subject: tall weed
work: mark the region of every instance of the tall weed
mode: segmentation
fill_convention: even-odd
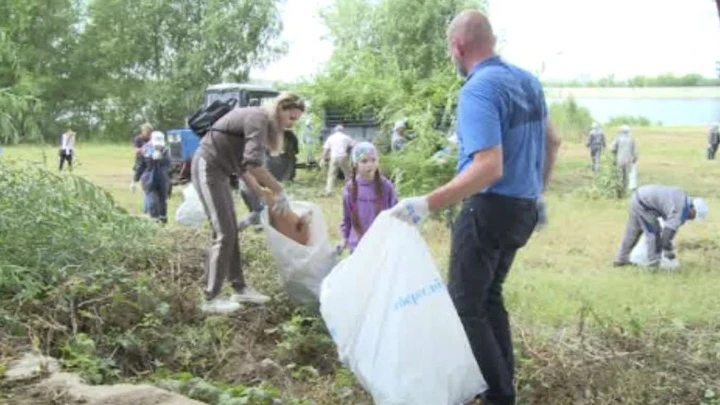
[[[582,142],[585,138],[586,134],[592,125],[593,119],[588,109],[578,105],[574,98],[571,96],[560,103],[553,103],[549,108],[550,118],[561,137],[565,140],[573,142]]]
[[[628,193],[624,186],[623,180],[612,160],[607,154],[603,157],[600,170],[596,172],[591,183],[578,189],[577,192],[584,197],[590,199],[620,199],[625,197]]]

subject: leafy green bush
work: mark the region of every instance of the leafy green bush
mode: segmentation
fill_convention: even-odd
[[[316,365],[331,369],[335,362],[333,354],[334,345],[321,318],[298,311],[291,319],[282,323],[278,328],[270,329],[268,333],[279,332],[281,337],[276,350],[279,360],[301,365]]]
[[[169,375],[164,378],[155,378],[155,385],[168,391],[177,393],[202,402],[214,405],[271,405],[281,398],[281,392],[277,387],[264,383],[255,387],[249,387],[238,384],[232,385],[216,382],[211,382],[198,378],[186,373],[181,373],[174,375]]]
[[[103,358],[97,355],[96,345],[94,341],[84,333],[79,333],[65,342],[61,350],[64,357],[62,362],[64,367],[75,370],[79,370],[90,384],[98,384],[104,381],[112,380],[119,376],[119,372],[115,366],[115,362],[110,358]]]
[[[637,116],[623,115],[621,116],[613,116],[606,122],[606,126],[615,127],[623,125],[636,126],[650,126],[654,124],[647,118],[642,116]]]
[[[429,192],[452,179],[455,174],[456,164],[456,158],[454,155],[442,162],[431,161],[430,156],[416,153],[399,153],[397,154],[386,155],[381,158],[381,169],[386,176],[392,180],[397,190],[399,195],[404,196],[423,195]]]
[[[565,140],[580,142],[584,141],[586,133],[588,132],[592,124],[593,120],[589,110],[578,105],[573,97],[571,96],[561,103],[554,103],[550,105],[549,110],[550,118],[560,136]]]
[[[62,176],[28,165],[23,166],[0,163],[0,269],[0,339],[9,335],[34,337],[35,344],[61,359],[66,367],[79,371],[92,383],[107,382],[126,372],[132,373],[152,369],[157,362],[191,370],[209,369],[219,344],[224,341],[230,327],[228,321],[208,319],[200,322],[194,311],[194,290],[172,282],[168,264],[171,257],[177,262],[183,259],[173,241],[154,223],[144,218],[132,216],[116,205],[110,194],[81,178]]]
[[[57,282],[75,275],[93,271],[100,266],[122,264],[150,259],[154,255],[153,236],[156,228],[148,221],[139,220],[118,207],[110,194],[82,178],[61,176],[30,166],[19,167],[0,163],[0,187],[3,191],[0,197],[0,229],[4,230],[0,237],[0,263],[34,271],[25,275],[34,281]],[[7,289],[8,285],[0,284],[0,292],[5,296],[18,290]]]
[[[58,175],[35,167],[0,163],[0,256],[0,354],[13,353],[7,342],[16,342],[25,348],[31,343],[35,348],[59,359],[64,367],[81,375],[90,384],[101,384],[127,378],[151,379],[165,388],[214,404],[220,405],[277,403],[300,404],[286,389],[291,384],[311,384],[317,380],[331,380],[337,362],[332,343],[320,318],[298,314],[285,322],[291,313],[280,298],[261,312],[242,311],[235,316],[202,316],[197,305],[201,257],[207,235],[189,232],[184,229],[164,228],[145,218],[133,216],[118,207],[108,193],[80,178]],[[242,384],[228,374],[236,375],[238,359],[248,352],[286,360],[288,364],[273,371],[282,374],[273,382],[282,384],[283,389],[257,380],[256,375],[242,374]],[[268,254],[261,236],[243,236],[245,253],[242,260],[250,267],[268,268]],[[206,380],[220,375],[232,384]],[[266,331],[279,325],[276,338]],[[251,373],[263,369],[257,364]],[[275,281],[266,274],[261,278]],[[187,377],[177,382],[179,374]]]

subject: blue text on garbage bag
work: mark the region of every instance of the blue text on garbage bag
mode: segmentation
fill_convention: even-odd
[[[436,278],[433,282],[422,287],[412,292],[398,298],[395,302],[393,308],[396,311],[411,305],[416,305],[425,298],[444,290],[445,285],[441,278]]]

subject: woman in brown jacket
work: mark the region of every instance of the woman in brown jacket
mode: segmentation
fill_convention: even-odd
[[[192,161],[192,182],[200,197],[212,227],[212,241],[206,263],[206,280],[204,312],[231,312],[240,308],[240,302],[265,303],[270,299],[246,284],[241,266],[237,221],[232,194],[230,177],[237,172],[249,184],[259,184],[273,192],[275,203],[272,209],[283,212],[289,209],[289,201],[281,185],[263,165],[267,150],[276,151],[283,150],[283,130],[292,127],[305,111],[304,100],[292,93],[286,92],[279,95],[274,102],[266,107],[249,107],[235,108],[218,120],[202,139]],[[228,300],[222,300],[219,296],[226,276],[235,292]]]

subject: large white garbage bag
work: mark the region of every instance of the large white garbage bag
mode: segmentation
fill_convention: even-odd
[[[383,212],[374,222],[353,254],[336,266],[323,282],[321,293],[321,314],[336,344],[340,360],[353,371],[361,384],[372,396],[377,405],[453,405],[467,402],[486,390],[486,384],[475,360],[463,327],[428,247],[417,229],[398,220]]]
[[[177,208],[175,216],[176,222],[189,227],[196,229],[201,226],[203,222],[207,220],[207,218],[201,201],[196,190],[192,184],[188,184],[183,190],[183,203]]]
[[[637,189],[638,185],[638,178],[637,163],[633,163],[630,170],[628,177],[628,190],[633,190]]]
[[[300,216],[312,211],[310,223],[310,239],[307,246],[298,243],[282,234],[270,225],[267,208],[262,211],[261,218],[261,223],[266,234],[270,250],[278,266],[281,280],[291,300],[297,304],[316,306],[319,302],[319,295],[321,283],[324,278],[337,263],[337,255],[335,249],[330,245],[326,227],[321,210],[316,204],[307,202],[293,201],[290,208]]]
[[[650,263],[648,257],[646,233],[645,235],[644,231],[641,237],[633,248],[630,255],[630,262],[641,267],[647,267]],[[680,268],[680,263],[677,257],[677,252],[676,257],[672,260],[667,258],[664,254],[661,255],[660,268],[670,270]],[[664,225],[662,218],[658,218],[662,228]]]

